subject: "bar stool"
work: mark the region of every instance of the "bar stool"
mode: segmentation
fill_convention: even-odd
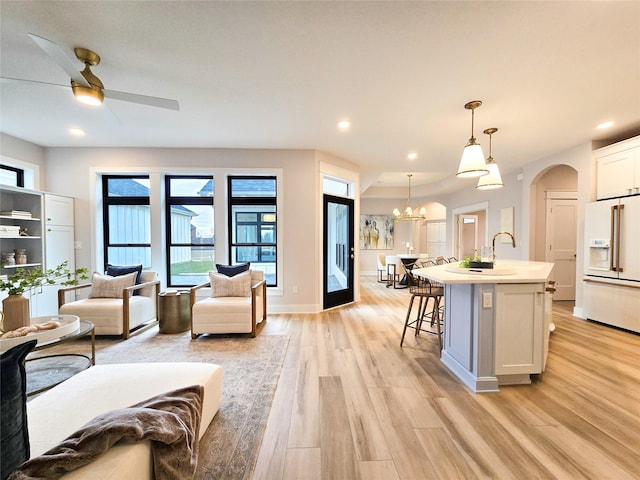
[[[411,271],[407,271],[408,280],[411,297],[406,317],[400,345],[402,347],[407,328],[411,328],[415,330],[415,336],[418,336],[421,331],[438,335],[439,350],[442,351],[442,321],[440,312],[441,306],[440,304],[444,294],[444,289],[442,285],[425,278],[414,275]],[[411,314],[415,298],[419,298],[417,317],[411,321]],[[427,311],[428,304],[430,299],[433,299],[432,309]],[[429,323],[429,328],[424,328],[423,324],[426,319]]]

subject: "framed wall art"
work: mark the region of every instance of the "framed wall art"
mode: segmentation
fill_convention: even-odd
[[[393,215],[385,215],[363,214],[360,217],[360,248],[364,250],[389,250],[394,248],[394,222]]]

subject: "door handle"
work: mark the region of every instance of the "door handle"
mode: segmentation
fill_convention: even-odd
[[[616,249],[616,267],[618,272],[623,272],[623,268],[620,264],[621,230],[622,212],[624,208],[624,204],[620,204],[617,210],[617,226]]]
[[[617,209],[617,205],[613,205],[615,206],[611,206],[610,223],[610,238],[611,248],[615,250],[615,222]],[[609,260],[609,271],[616,271],[614,265],[614,251],[610,249]]]

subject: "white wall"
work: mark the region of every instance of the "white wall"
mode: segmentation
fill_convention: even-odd
[[[367,275],[377,275],[377,258],[378,254],[390,255],[407,253],[406,242],[410,242],[414,249],[414,253],[427,253],[426,248],[426,221],[406,222],[397,220],[394,224],[394,248],[389,250],[361,250],[359,258],[360,273]],[[402,209],[406,199],[370,198],[362,197],[360,204],[360,213],[372,215],[391,215],[394,208]],[[426,211],[426,220],[443,220],[446,216],[446,207],[438,202],[425,202],[418,198],[414,198],[413,204],[418,208],[425,207]],[[357,218],[356,223],[360,223]]]
[[[51,191],[75,197],[76,240],[82,243],[82,248],[76,251],[76,265],[98,269],[97,252],[100,240],[96,234],[96,226],[92,226],[96,196],[95,175],[101,172],[189,173],[194,174],[215,171],[218,179],[216,190],[227,186],[220,183],[220,173],[255,173],[281,171],[282,184],[278,201],[280,207],[279,240],[282,270],[278,289],[269,289],[269,309],[273,312],[312,312],[321,309],[321,300],[317,286],[321,275],[315,260],[320,253],[318,242],[320,225],[314,213],[319,211],[322,199],[317,189],[318,166],[313,150],[180,149],[87,148],[47,148],[46,152],[47,164],[47,182]],[[216,209],[216,255],[226,259],[226,203],[223,208]],[[154,258],[154,269],[165,270],[161,260]],[[325,155],[323,161],[333,158]],[[297,293],[291,293],[295,285]]]
[[[585,204],[595,200],[595,189],[596,183],[595,168],[595,162],[592,156],[592,144],[588,142],[540,159],[525,166],[523,170],[523,185],[529,187],[533,184],[549,169],[558,165],[568,165],[574,168],[578,173],[577,201],[578,207],[577,215],[576,288],[576,294],[574,314],[582,318],[583,292],[583,284],[582,279],[584,275],[583,261],[584,255],[584,208]],[[522,191],[522,208],[528,213],[524,227],[524,240],[528,242],[533,236],[531,232],[535,231],[536,207],[535,199],[536,195],[536,189],[527,188]],[[527,251],[533,251],[527,243]]]
[[[45,153],[44,148],[0,132],[0,162],[3,161],[17,167],[24,168],[26,172],[33,171],[33,178],[25,178],[25,187],[37,190],[46,190],[46,184],[41,177],[40,170],[45,164]],[[31,179],[32,183],[28,183]]]
[[[319,188],[319,162],[329,162],[358,171],[353,164],[325,153],[308,150],[180,149],[43,148],[3,134],[0,149],[1,155],[38,165],[46,165],[46,174],[39,185],[40,189],[76,197],[76,238],[84,245],[95,245],[95,233],[91,231],[92,204],[95,200],[95,187],[91,179],[94,171],[148,171],[198,173],[221,167],[231,172],[237,169],[281,169],[284,182],[282,197],[278,199],[282,203],[284,221],[281,225],[282,245],[285,249],[283,257],[283,281],[278,296],[269,299],[274,311],[317,311],[321,302],[318,285],[322,274],[318,267],[321,254],[320,231],[321,192]],[[500,209],[514,206],[514,232],[518,245],[516,249],[504,248],[500,253],[503,258],[530,259],[535,247],[531,232],[535,231],[536,207],[536,191],[531,188],[546,170],[557,165],[569,165],[578,172],[578,209],[576,314],[580,315],[583,298],[582,292],[584,227],[584,204],[595,199],[595,164],[592,160],[590,143],[586,143],[529,163],[519,172],[504,174],[505,188],[491,191],[476,191],[474,180],[459,180],[468,185],[451,195],[434,198],[414,198],[416,205],[426,205],[432,201],[444,204],[447,214],[447,240],[452,249],[453,229],[452,215],[455,209],[484,202],[488,203],[487,240],[500,229]],[[376,199],[363,197],[355,213],[386,214],[406,199]],[[417,238],[410,231],[411,223],[396,222],[395,249],[388,253],[406,253],[405,241]],[[377,251],[361,251],[359,257],[359,271],[364,274],[375,274]],[[91,248],[77,251],[76,265],[95,267]],[[216,239],[224,238],[224,232],[216,231]],[[298,294],[290,293],[294,285],[298,287]]]

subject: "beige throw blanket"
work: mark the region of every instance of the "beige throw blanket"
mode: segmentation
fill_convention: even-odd
[[[155,480],[181,480],[193,478],[197,462],[198,442],[203,396],[203,386],[195,385],[156,396],[127,408],[111,411],[97,417],[59,444],[42,455],[27,461],[16,471],[10,475],[9,480],[26,480],[57,479],[66,473],[89,463],[99,455],[118,442],[135,442],[143,440],[150,440],[155,476]]]

